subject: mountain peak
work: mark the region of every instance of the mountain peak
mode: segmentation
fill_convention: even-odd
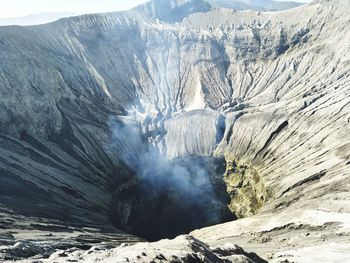
[[[135,8],[144,15],[153,18],[158,19],[165,22],[172,23],[179,22],[189,15],[193,13],[202,12],[207,12],[212,9],[212,5],[208,1],[204,0],[152,0],[145,4]]]

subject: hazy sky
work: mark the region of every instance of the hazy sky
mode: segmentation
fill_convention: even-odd
[[[104,12],[108,12],[120,10],[125,10],[135,6],[142,3],[147,2],[147,0],[0,0],[0,18],[9,17],[13,17],[24,16],[30,14],[35,14],[45,12],[61,12],[66,11],[73,12],[78,14],[87,13]],[[308,0],[294,0],[301,2],[308,2]]]
[[[120,10],[125,10],[144,2],[147,2],[147,0],[0,0],[0,17],[7,17],[24,16],[30,14],[35,14],[45,12],[63,12],[67,11],[77,13],[77,14],[84,13],[107,12],[115,11]]]

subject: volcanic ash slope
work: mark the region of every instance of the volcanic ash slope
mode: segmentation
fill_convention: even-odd
[[[184,251],[198,248],[208,262],[217,262],[215,257],[225,257],[225,253],[213,252],[213,248],[229,246],[228,250],[241,251],[230,244],[236,244],[272,262],[347,262],[350,258],[350,40],[350,0],[319,0],[287,11],[275,12],[236,11],[217,7],[203,0],[170,1],[156,0],[128,12],[73,17],[45,25],[29,27],[0,27],[0,173],[0,213],[3,219],[1,233],[16,232],[6,241],[24,238],[23,229],[34,232],[43,227],[71,224],[84,234],[93,228],[117,231],[109,217],[115,189],[130,179],[128,164],[139,149],[118,144],[118,151],[109,146],[112,139],[111,124],[113,118],[120,122],[136,123],[143,135],[133,141],[146,137],[153,146],[169,159],[191,155],[224,157],[228,163],[225,178],[232,201],[229,205],[243,219],[194,231],[183,243]],[[120,239],[133,243],[139,239],[121,233]],[[181,252],[181,239],[164,241],[167,248],[172,241]],[[42,220],[42,225],[25,223]],[[173,254],[161,245],[165,251],[163,256]],[[90,226],[87,230],[79,230],[79,226]],[[129,251],[141,249],[140,243]],[[119,248],[122,254],[129,249]]]

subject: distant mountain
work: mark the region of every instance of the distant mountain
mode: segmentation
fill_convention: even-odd
[[[210,11],[210,2],[221,7],[230,8],[240,10],[257,10],[261,11],[284,10],[296,7],[302,5],[302,3],[290,1],[286,2],[269,0],[208,0],[210,1],[202,0],[171,0],[167,1],[159,0],[152,0],[145,4],[135,7],[142,13],[149,17],[157,18],[171,22],[181,21],[183,17],[188,15],[189,13]],[[13,25],[36,25],[48,23],[55,21],[61,18],[78,15],[72,12],[58,12],[56,13],[48,12],[33,14],[21,17],[16,17],[0,18],[0,26]],[[196,8],[193,10],[193,3],[196,2]]]
[[[21,17],[0,18],[0,26],[11,25],[37,25],[52,22],[61,18],[66,17],[73,16],[77,14],[70,12],[62,12],[54,13],[46,12],[44,13],[33,14]]]
[[[270,11],[284,10],[296,7],[302,5],[302,3],[290,1],[284,1],[262,0],[213,0],[211,1],[222,7],[235,9],[242,10],[249,10]]]
[[[146,18],[157,19],[164,22],[171,23],[180,22],[191,14],[196,13],[205,13],[211,11],[216,7],[223,8],[221,7],[239,10],[269,11],[277,11],[290,9],[302,5],[300,2],[284,1],[262,0],[151,0],[146,3],[138,6],[133,9]]]
[[[135,8],[137,10],[142,14],[153,19],[156,18],[163,21],[168,22],[178,22],[183,20],[183,18],[188,16],[189,14],[199,12],[207,12],[211,10],[211,6],[210,1],[202,0],[152,0],[148,2]]]

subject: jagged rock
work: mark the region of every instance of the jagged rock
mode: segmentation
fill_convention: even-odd
[[[228,160],[226,167],[226,172],[224,176],[224,180],[227,186],[227,191],[230,196],[230,200],[229,209],[239,218],[252,216],[252,215],[256,214],[259,210],[269,198],[269,193],[267,192],[262,179],[254,168],[244,164],[238,164],[233,160]]]
[[[173,240],[164,240],[154,243],[142,243],[132,246],[123,246],[110,250],[99,249],[93,248],[85,252],[77,250],[70,252],[59,251],[51,255],[49,259],[41,261],[44,262],[105,262],[178,262],[188,263],[195,262],[211,262],[224,263],[228,262],[241,263],[252,263],[250,262],[262,263],[266,262],[255,254],[246,252],[241,248],[237,246],[229,244],[219,248],[211,247],[204,243],[190,236],[181,236]]]
[[[0,259],[3,260],[12,260],[10,261],[18,260],[23,258],[27,258],[39,255],[42,257],[47,257],[53,253],[54,249],[50,246],[41,245],[41,246],[28,242],[18,242],[14,244],[14,245],[6,247],[7,246],[0,246]]]

